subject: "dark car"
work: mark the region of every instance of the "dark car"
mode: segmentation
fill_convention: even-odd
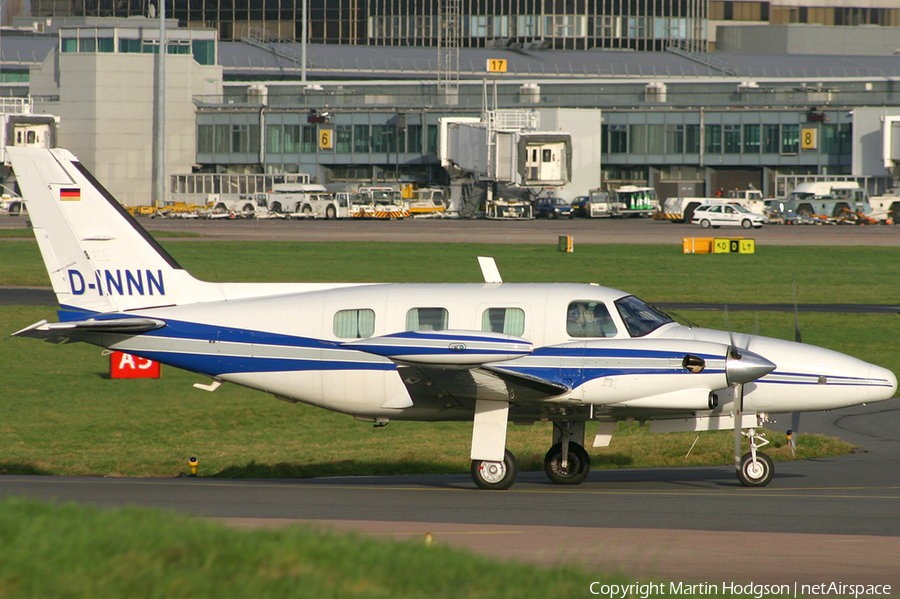
[[[535,213],[537,217],[557,218],[562,217],[572,218],[574,215],[571,205],[563,199],[556,197],[550,198],[543,198],[538,201],[535,206]]]
[[[590,217],[590,196],[578,196],[573,201],[571,205],[573,216],[577,216]]]

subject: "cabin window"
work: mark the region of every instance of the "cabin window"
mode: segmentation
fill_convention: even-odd
[[[350,309],[338,311],[335,315],[333,325],[334,335],[339,338],[366,338],[370,337],[374,334],[375,314],[373,310],[369,309]]]
[[[441,330],[447,329],[448,317],[448,311],[443,308],[413,308],[407,312],[406,327],[406,331],[418,331]]]
[[[518,336],[524,335],[525,321],[525,315],[523,310],[519,308],[489,308],[483,312],[482,325],[482,330],[492,332]]]
[[[607,307],[601,302],[583,300],[570,303],[568,309],[566,326],[567,334],[571,337],[616,337],[617,329],[611,318]]]

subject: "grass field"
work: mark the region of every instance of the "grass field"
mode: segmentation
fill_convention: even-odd
[[[540,568],[512,563],[501,563],[438,544],[425,548],[422,541],[386,542],[358,536],[292,526],[276,530],[233,530],[218,524],[140,509],[99,509],[73,505],[54,507],[18,500],[0,501],[0,599],[37,598],[68,598],[253,599],[293,597],[323,599],[365,598],[378,599],[545,599],[549,597],[588,597],[591,582],[628,585],[636,581],[620,576],[610,576],[575,567]]]
[[[306,406],[285,404],[261,393],[226,384],[212,395],[190,387],[203,377],[167,368],[160,380],[109,380],[107,360],[98,348],[81,344],[57,346],[7,335],[42,318],[55,319],[53,308],[0,306],[0,364],[3,368],[0,429],[0,473],[79,474],[170,476],[188,472],[187,458],[198,455],[202,476],[263,477],[467,471],[470,423],[393,423],[377,429],[349,417]],[[495,562],[439,546],[424,550],[421,543],[389,543],[295,527],[272,531],[236,531],[214,524],[143,510],[102,510],[73,505],[49,506],[14,499],[0,502],[0,597],[191,597],[523,598],[588,596],[590,582],[630,584],[636,581],[572,568],[545,569]],[[330,244],[180,242],[166,239],[162,243],[187,269],[207,280],[481,281],[475,256],[494,255],[506,280],[597,282],[631,291],[651,301],[790,302],[795,280],[801,303],[896,303],[900,265],[889,248],[761,248],[755,256],[684,256],[676,248],[651,246],[580,246],[577,254],[563,254],[540,246],[437,245],[425,256],[419,244],[334,243]],[[731,459],[731,433],[703,434],[687,460],[684,456],[697,435],[648,435],[645,427],[621,425],[609,449],[590,451],[595,468],[728,463]],[[894,315],[815,314],[801,314],[804,341],[851,354],[900,372],[900,318]],[[1,239],[0,285],[48,285],[35,243],[27,239]],[[508,445],[524,469],[539,469],[551,434],[548,426],[511,427]],[[792,339],[793,314],[730,313],[729,324],[734,330]],[[847,452],[850,447],[832,439],[800,435],[801,457]],[[723,313],[695,312],[685,315],[702,326],[725,328]],[[788,458],[783,436],[774,434],[770,456]]]

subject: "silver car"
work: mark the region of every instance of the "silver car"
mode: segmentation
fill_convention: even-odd
[[[698,224],[703,228],[717,228],[721,226],[727,226],[742,227],[746,229],[762,227],[768,220],[765,216],[750,211],[737,203],[706,205],[697,207],[694,212],[691,223]]]

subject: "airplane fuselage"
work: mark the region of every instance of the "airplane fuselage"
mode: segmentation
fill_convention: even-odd
[[[732,338],[727,332],[681,326],[671,320],[636,338],[615,303],[631,295],[591,284],[365,284],[272,296],[138,310],[127,314],[165,320],[166,327],[140,335],[84,334],[87,341],[274,394],[280,398],[302,402],[358,416],[420,420],[443,419],[457,411],[459,419],[470,419],[473,400],[486,396],[507,398],[517,420],[549,418],[591,405],[584,418],[648,409],[713,413],[726,408],[730,385],[725,375],[725,360]],[[890,371],[830,350],[771,338],[736,334],[736,342],[778,364],[775,370],[744,386],[745,410],[784,412],[830,409],[881,399],[894,388]],[[366,340],[405,330],[448,332],[448,346],[461,337],[503,325],[533,344],[533,351],[485,365],[507,372],[557,383],[561,389],[538,404],[516,406],[517,389],[496,379],[489,393],[478,387],[467,369],[447,369],[434,389],[404,379],[404,375],[432,375],[433,370],[415,360],[406,365],[364,349]],[[567,312],[578,302],[607,306],[611,325],[603,336],[571,336],[567,330]],[[682,365],[686,354],[696,355],[706,363],[702,373],[692,373]],[[722,400],[717,409],[709,407],[710,393],[718,391]],[[515,323],[503,322],[505,314],[515,314]],[[501,312],[500,322],[490,322],[491,314]],[[359,328],[360,315],[365,314],[365,331]]]

